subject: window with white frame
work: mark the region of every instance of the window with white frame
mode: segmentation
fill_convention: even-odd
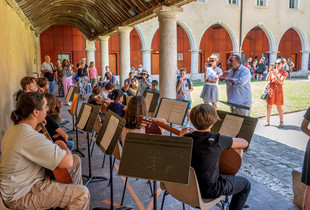
[[[297,9],[297,0],[289,0],[289,8],[292,9]]]
[[[238,0],[228,0],[228,4],[234,5],[238,5]]]
[[[256,5],[257,6],[266,7],[266,0],[257,0]]]

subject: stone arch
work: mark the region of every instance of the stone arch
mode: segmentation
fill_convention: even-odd
[[[201,35],[200,36],[198,45],[198,49],[201,43],[202,38],[206,31],[212,26],[217,24],[221,26],[226,30],[230,37],[232,42],[233,50],[234,52],[238,52],[239,50],[238,41],[235,34],[230,26],[222,21],[221,19],[218,20],[208,25]]]
[[[190,46],[191,50],[196,50],[196,42],[193,35],[192,31],[187,24],[180,20],[177,20],[177,24],[182,27],[183,30],[185,31],[190,42]],[[154,36],[159,28],[159,25],[157,25],[157,26],[154,30],[152,35],[152,39],[151,37],[149,45],[151,48],[152,44],[152,43]]]
[[[250,28],[244,35],[242,38],[242,40],[241,47],[243,43],[243,42],[247,35],[253,28],[258,27],[263,30],[267,37],[269,45],[269,51],[272,52],[277,51],[278,48],[276,48],[275,39],[273,34],[269,28],[264,24],[261,22],[259,22],[259,23]]]
[[[139,25],[135,25],[134,28],[138,34],[141,42],[142,48],[142,49],[146,49],[146,42],[145,37],[142,31],[141,30]]]
[[[302,28],[298,26],[295,23],[294,25],[287,28],[284,31],[281,36],[278,42],[278,45],[277,46],[279,47],[281,40],[285,33],[291,28],[296,31],[299,36],[301,42],[302,52],[307,52],[309,51],[309,47],[307,38],[306,34],[302,29]]]

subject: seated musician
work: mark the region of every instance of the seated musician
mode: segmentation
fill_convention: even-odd
[[[47,105],[49,108],[49,110],[45,119],[46,120],[46,124],[45,126],[47,131],[51,137],[54,142],[58,139],[61,138],[65,140],[70,151],[72,152],[72,151],[74,147],[74,142],[70,140],[68,140],[68,134],[62,129],[54,118],[55,118],[55,115],[58,119],[58,114],[56,109],[57,105],[56,106],[57,101],[56,97],[54,94],[48,93],[44,93],[43,95],[47,101]]]
[[[123,146],[125,141],[126,135],[128,132],[137,133],[146,133],[146,130],[144,126],[139,122],[137,118],[141,115],[146,116],[147,114],[147,108],[145,100],[143,96],[134,96],[130,99],[125,116],[126,123],[121,135]],[[166,121],[167,120],[161,118],[156,118],[158,119],[153,119],[165,123]],[[161,130],[161,134],[165,134],[165,130]]]
[[[44,93],[48,92],[49,86],[49,80],[47,78],[43,77],[41,78],[37,78],[36,80],[38,88],[38,92],[43,93]]]
[[[109,99],[108,97],[109,93],[113,91],[115,87],[116,86],[112,83],[110,83],[108,82],[104,87],[103,92],[102,90],[102,95],[103,99]]]
[[[1,146],[2,155],[0,161],[0,190],[2,198],[6,206],[12,209],[45,209],[57,207],[72,209],[87,210],[89,207],[89,191],[83,184],[81,173],[81,160],[77,155],[73,155],[63,141],[57,141],[54,143],[46,138],[43,134],[39,133],[39,124],[43,122],[46,116],[48,109],[46,98],[41,94],[36,92],[24,93],[18,100],[17,109],[12,112],[11,117],[14,124],[9,127],[3,138]],[[53,170],[56,168],[67,168],[72,180],[73,184],[64,184],[57,182],[46,176],[46,170]]]
[[[37,86],[35,78],[30,76],[26,76],[21,79],[20,84],[22,88],[22,90],[19,90],[16,94],[16,101],[18,101],[19,97],[25,93],[28,92],[33,92],[37,91]]]
[[[101,105],[102,97],[102,89],[101,87],[97,85],[97,86],[94,87],[92,91],[92,94],[89,96],[88,103],[91,104],[100,106]]]
[[[246,178],[238,176],[219,174],[219,160],[221,152],[225,149],[234,148],[245,148],[248,144],[246,140],[239,138],[234,138],[222,135],[218,133],[212,133],[210,130],[213,125],[218,119],[217,114],[212,106],[208,104],[200,104],[193,108],[190,113],[190,119],[193,125],[198,130],[194,132],[192,128],[183,128],[181,132],[180,136],[191,137],[193,140],[193,144],[191,165],[195,170],[200,188],[201,196],[204,198],[216,198],[222,195],[233,195],[229,208],[231,210],[242,209],[246,201],[251,188],[251,184]],[[190,131],[193,132],[186,133]]]
[[[126,109],[127,111],[127,106],[122,104],[124,99],[124,93],[119,89],[114,89],[111,93],[110,91],[109,97],[113,102],[110,103],[107,108],[107,111],[110,110],[112,111],[121,117],[124,117],[125,113]]]

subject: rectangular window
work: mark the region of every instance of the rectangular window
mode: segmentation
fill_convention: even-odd
[[[297,9],[297,0],[289,0],[289,8],[293,9]]]
[[[265,7],[266,5],[266,0],[257,0],[257,6]]]
[[[237,5],[238,4],[238,0],[228,0],[228,3],[233,5]]]

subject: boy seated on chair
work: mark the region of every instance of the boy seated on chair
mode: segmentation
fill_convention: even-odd
[[[244,148],[248,146],[248,142],[246,140],[239,138],[234,138],[222,135],[218,133],[213,133],[210,131],[213,125],[218,119],[218,115],[212,106],[208,104],[200,104],[193,108],[190,113],[190,119],[193,125],[198,131],[194,131],[191,127],[181,129],[181,136],[191,137],[193,140],[192,156],[191,165],[195,170],[199,185],[202,198],[217,198],[223,195],[233,195],[229,208],[231,210],[242,209],[246,201],[251,188],[251,184],[246,178],[238,176],[220,174],[219,169],[219,161],[221,153],[224,149],[235,148]]]

